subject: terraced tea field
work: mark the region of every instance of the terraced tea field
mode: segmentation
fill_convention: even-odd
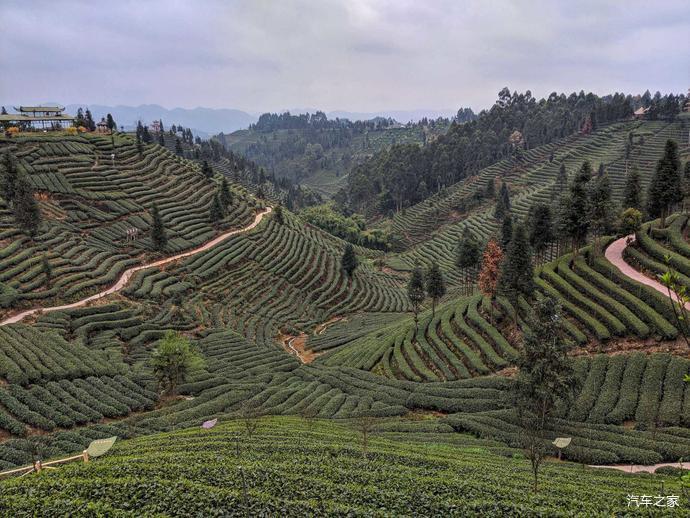
[[[587,136],[575,135],[558,142],[530,150],[519,164],[503,160],[483,170],[477,175],[458,183],[397,215],[392,222],[392,229],[404,238],[406,244],[412,246],[410,250],[392,258],[390,264],[396,269],[408,270],[417,262],[425,266],[435,261],[440,264],[452,282],[460,282],[460,275],[453,266],[455,251],[465,225],[483,242],[500,230],[500,224],[493,216],[494,204],[485,202],[475,207],[470,200],[477,190],[483,190],[490,179],[504,181],[509,185],[513,217],[525,218],[531,206],[539,202],[552,204],[555,198],[554,186],[561,163],[565,164],[568,175],[578,169],[584,160],[589,160],[595,169],[602,162],[609,174],[614,200],[619,201],[622,197],[627,168],[637,167],[640,172],[642,188],[645,192],[655,164],[661,155],[667,138],[686,143],[690,129],[690,119],[684,118],[675,122],[653,121],[634,121],[612,124]],[[633,143],[629,159],[625,159],[625,145],[631,134]],[[684,150],[687,157],[690,151]]]
[[[217,181],[208,181],[193,163],[177,157],[160,146],[146,146],[140,156],[132,137],[118,135],[117,139],[86,134],[82,136],[51,137],[39,135],[0,141],[0,153],[8,151],[15,155],[20,172],[24,172],[38,198],[43,220],[35,237],[30,239],[16,228],[6,203],[0,200],[0,281],[18,291],[14,308],[57,302],[71,302],[113,284],[125,269],[146,261],[153,253],[149,232],[151,221],[150,210],[153,205],[158,205],[168,236],[167,255],[197,246],[211,239],[217,232],[209,221],[209,207],[217,188]],[[255,204],[239,190],[233,204],[220,226],[244,226],[253,219]],[[53,270],[49,285],[40,265],[44,256]],[[126,238],[128,229],[139,229],[139,238],[133,241]]]
[[[87,305],[38,314],[24,322],[0,328],[0,470],[82,450],[90,440],[115,435],[121,438],[141,437],[117,446],[113,457],[87,466],[70,466],[39,480],[28,498],[22,481],[1,483],[9,508],[21,513],[46,504],[46,495],[58,487],[65,499],[44,508],[58,510],[80,498],[76,487],[97,491],[107,476],[113,489],[134,479],[107,473],[131,453],[161,489],[171,487],[161,466],[148,461],[153,450],[172,467],[178,457],[193,480],[182,485],[212,493],[207,505],[249,505],[252,510],[283,508],[283,514],[319,509],[342,510],[345,500],[321,488],[342,482],[334,464],[317,462],[319,473],[301,463],[309,455],[340,455],[359,466],[355,423],[367,417],[377,420],[368,466],[389,480],[414,476],[409,463],[442,461],[438,477],[414,478],[448,490],[422,504],[427,511],[454,512],[494,509],[517,513],[508,501],[526,482],[527,462],[518,458],[523,434],[513,404],[515,362],[521,346],[518,329],[526,330],[530,302],[520,298],[517,309],[501,296],[493,303],[481,295],[458,296],[459,275],[452,266],[455,241],[465,221],[482,239],[497,229],[489,206],[479,206],[464,214],[456,208],[491,177],[508,180],[515,213],[524,216],[533,200],[547,201],[561,160],[572,170],[585,158],[606,163],[613,180],[620,176],[621,148],[632,130],[634,141],[644,134],[644,145],[633,146],[633,160],[653,162],[666,137],[688,132],[682,122],[617,123],[587,137],[577,136],[529,152],[519,168],[502,161],[435,198],[435,206],[422,204],[397,217],[393,225],[405,230],[410,250],[396,256],[355,246],[359,267],[348,277],[340,264],[346,242],[308,224],[285,209],[281,222],[273,211],[256,225],[183,259],[136,272],[122,290]],[[112,285],[124,269],[197,247],[231,228],[247,227],[263,205],[234,181],[232,209],[220,224],[211,225],[208,212],[221,175],[207,181],[195,164],[153,144],[139,153],[131,137],[87,137],[34,137],[0,141],[0,147],[11,151],[36,190],[44,220],[33,240],[15,228],[7,206],[1,206],[0,280],[20,294],[5,312],[78,300]],[[690,358],[680,350],[673,309],[664,295],[625,276],[609,262],[586,247],[575,257],[565,253],[535,270],[536,297],[555,296],[563,306],[567,335],[576,345],[574,365],[579,382],[572,405],[560,405],[546,435],[548,455],[557,454],[550,441],[557,437],[572,437],[564,459],[587,464],[676,462],[690,451],[690,386],[682,381],[690,372]],[[649,276],[661,272],[666,255],[690,287],[690,248],[684,240],[689,217],[677,213],[662,230],[655,221],[645,224],[624,258]],[[204,359],[178,388],[179,398],[161,398],[150,365],[151,350],[168,329],[187,335]],[[416,261],[440,261],[451,290],[433,313],[424,307],[415,332],[403,274],[381,266],[379,258],[404,271]],[[518,474],[491,494],[500,504],[474,499],[470,508],[448,496],[460,480],[444,474],[500,469]],[[205,466],[206,449],[245,472],[247,492],[232,484],[205,485],[197,467]],[[293,481],[280,470],[290,454],[310,497],[297,498],[261,481],[268,462],[274,477]],[[574,494],[590,483],[571,483],[573,467],[548,462],[549,495]],[[380,503],[353,464],[351,505],[395,511],[401,503]],[[159,206],[171,242],[163,254],[154,252],[148,236],[152,203]],[[620,509],[626,495],[612,496],[613,485],[589,503],[599,510]],[[155,442],[173,430],[182,446],[188,436],[195,445],[163,454]],[[129,510],[115,489],[92,505],[102,511]],[[213,418],[232,422],[215,432],[179,431]],[[141,495],[138,506],[173,513],[171,505]],[[199,510],[173,487],[177,513]],[[257,420],[261,431],[251,441],[236,433]],[[49,288],[40,263],[45,253],[54,269]],[[624,476],[586,470],[582,476],[599,481]],[[127,242],[126,229],[139,227],[142,238]],[[550,504],[543,500],[528,507],[548,512]],[[435,453],[422,462],[417,448]],[[630,477],[628,490],[645,479]],[[217,170],[232,180],[238,172]],[[94,468],[99,476],[78,474]],[[470,448],[483,448],[475,459]],[[238,441],[243,457],[235,459]]]
[[[116,443],[108,457],[86,464],[69,465],[40,477],[19,479],[2,484],[5,510],[14,515],[42,513],[55,515],[82,510],[98,514],[132,516],[151,513],[178,516],[227,513],[230,509],[250,515],[280,514],[285,516],[362,514],[371,515],[545,516],[561,514],[563,509],[574,509],[591,516],[624,514],[629,512],[626,494],[658,494],[661,484],[666,494],[683,494],[676,476],[632,476],[616,471],[585,469],[573,464],[545,463],[543,488],[537,496],[531,492],[529,461],[511,456],[516,452],[493,442],[453,433],[450,426],[429,421],[392,420],[380,423],[364,455],[356,428],[331,421],[288,418],[260,419],[255,432],[249,437],[242,421],[233,421],[209,430],[193,429]],[[678,507],[666,510],[667,515],[684,515],[685,498]]]

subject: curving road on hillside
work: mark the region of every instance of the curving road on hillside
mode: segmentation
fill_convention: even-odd
[[[216,246],[230,237],[242,233],[246,232],[254,228],[260,223],[264,216],[272,211],[271,207],[267,207],[265,210],[257,214],[253,222],[245,227],[224,233],[197,248],[150,263],[130,268],[126,270],[112,287],[88,297],[73,303],[59,306],[49,307],[39,307],[27,310],[11,316],[0,322],[0,326],[16,323],[21,321],[25,318],[40,312],[51,312],[71,309],[84,306],[88,303],[119,291],[125,287],[136,272],[150,268],[162,266],[203,252]]]
[[[669,294],[668,289],[661,283],[647,276],[635,269],[624,260],[623,253],[628,244],[629,239],[631,244],[635,239],[634,233],[616,240],[605,249],[605,258],[620,270],[624,275],[661,293],[667,297]],[[690,310],[690,303],[686,303],[686,308]],[[674,295],[676,301],[677,299]]]

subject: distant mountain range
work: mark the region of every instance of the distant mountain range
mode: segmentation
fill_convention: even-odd
[[[73,104],[65,106],[67,113],[75,114],[79,107],[89,108],[95,119],[99,119],[110,112],[117,123],[128,129],[135,127],[138,120],[148,125],[152,120],[161,119],[166,129],[173,124],[178,124],[191,129],[195,135],[205,137],[222,132],[230,132],[247,127],[258,119],[254,116],[241,110],[229,109],[215,109],[199,107],[191,109],[181,108],[167,109],[161,106],[153,104],[134,106],[128,106],[80,105]]]
[[[114,106],[91,104],[69,104],[65,106],[67,114],[75,115],[79,107],[90,109],[96,122],[110,112],[118,125],[128,130],[135,127],[139,119],[145,124],[161,118],[166,129],[173,124],[178,124],[191,129],[195,135],[205,138],[222,132],[227,134],[247,127],[258,120],[259,113],[251,113],[235,109],[218,109],[199,107],[191,109],[183,108],[168,109],[156,104],[133,106],[120,105]],[[419,110],[400,110],[369,112],[353,112],[340,110],[325,112],[329,119],[342,118],[353,120],[369,120],[377,117],[392,118],[399,122],[417,121],[425,117],[433,119],[440,117],[452,117],[457,113],[452,110]],[[294,108],[287,110],[280,110],[280,112],[289,111],[294,114],[320,111],[315,108]],[[19,104],[6,103],[5,105],[8,110]],[[42,101],[41,105],[54,105],[59,103]]]

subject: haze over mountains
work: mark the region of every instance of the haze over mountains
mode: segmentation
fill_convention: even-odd
[[[289,108],[278,110],[267,110],[260,112],[255,112],[229,108],[208,108],[204,107],[186,108],[177,107],[169,109],[157,104],[145,104],[134,106],[122,105],[83,104],[69,104],[65,106],[67,113],[75,114],[79,107],[90,109],[95,119],[99,120],[108,113],[112,114],[116,122],[127,130],[135,128],[138,119],[147,124],[156,119],[162,119],[165,125],[178,124],[192,129],[194,134],[203,138],[222,132],[227,133],[246,128],[251,124],[256,122],[261,114],[268,111],[281,113],[287,111],[294,114],[311,113],[322,110],[318,108]],[[412,109],[414,110],[385,110],[373,112],[338,110],[325,112],[329,119],[344,118],[352,120],[369,120],[377,117],[390,118],[400,122],[417,121],[425,117],[432,119],[440,117],[452,117],[457,110]],[[2,104],[9,110],[20,104],[30,104],[27,102]],[[60,104],[53,101],[36,103],[42,105]]]
[[[117,122],[126,128],[135,127],[138,120],[147,123],[155,119],[161,119],[169,124],[177,124],[191,128],[195,135],[205,137],[222,132],[227,133],[246,128],[251,124],[257,121],[261,113],[249,112],[238,109],[224,108],[220,109],[200,107],[192,108],[177,108],[168,109],[160,105],[150,104],[135,106],[124,106],[86,105],[81,106],[90,108],[95,117],[99,118],[110,112]],[[426,117],[435,119],[441,116],[453,116],[456,112],[452,110],[433,110],[418,109],[414,110],[397,110],[370,112],[358,112],[341,110],[326,112],[329,119],[340,118],[346,118],[352,120],[368,120],[377,117],[392,118],[400,122],[416,121]],[[288,111],[294,114],[305,113],[315,113],[320,108],[290,108],[276,111],[280,113]],[[66,106],[67,113],[75,113],[80,105],[70,104]]]

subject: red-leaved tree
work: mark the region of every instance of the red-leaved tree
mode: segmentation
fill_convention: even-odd
[[[478,281],[478,286],[482,294],[489,297],[493,301],[496,295],[498,282],[500,274],[501,263],[503,258],[503,251],[495,239],[491,239],[487,244],[482,257],[482,263]]]

